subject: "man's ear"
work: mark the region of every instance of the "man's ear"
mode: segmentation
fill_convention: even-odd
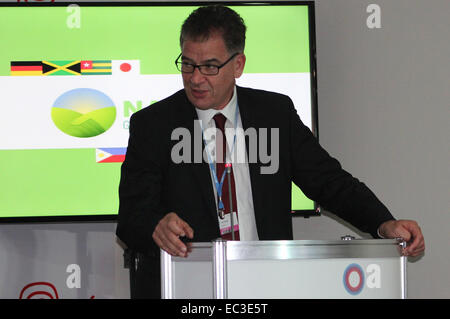
[[[245,66],[246,58],[245,54],[241,53],[242,54],[237,55],[235,59],[235,78],[239,78],[243,73],[244,68]]]

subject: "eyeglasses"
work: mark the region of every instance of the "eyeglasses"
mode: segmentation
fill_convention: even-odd
[[[201,74],[206,75],[217,75],[219,72],[219,70],[232,60],[235,57],[240,53],[238,52],[234,54],[233,54],[229,59],[222,64],[220,65],[205,64],[203,65],[197,65],[186,62],[180,61],[179,60],[182,55],[182,53],[180,53],[180,54],[175,61],[176,66],[179,71],[183,73],[193,73],[195,70],[195,68],[198,68]]]

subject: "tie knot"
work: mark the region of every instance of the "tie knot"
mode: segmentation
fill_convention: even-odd
[[[226,118],[223,114],[219,113],[217,113],[213,118],[215,122],[217,128],[219,128],[223,133],[225,130],[225,126]]]

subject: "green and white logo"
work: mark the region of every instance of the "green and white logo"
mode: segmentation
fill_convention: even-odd
[[[61,131],[70,136],[84,138],[97,136],[108,130],[114,123],[116,116],[116,108],[113,101],[106,95],[100,91],[88,88],[78,88],[66,92],[56,99],[52,107],[51,116],[54,123]]]

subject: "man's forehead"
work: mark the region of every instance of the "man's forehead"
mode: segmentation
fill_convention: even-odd
[[[182,54],[181,58],[186,60],[186,59],[198,62],[220,61],[228,55],[226,47],[221,38],[214,37],[210,37],[207,39],[198,41],[189,39],[185,41],[182,47]]]

